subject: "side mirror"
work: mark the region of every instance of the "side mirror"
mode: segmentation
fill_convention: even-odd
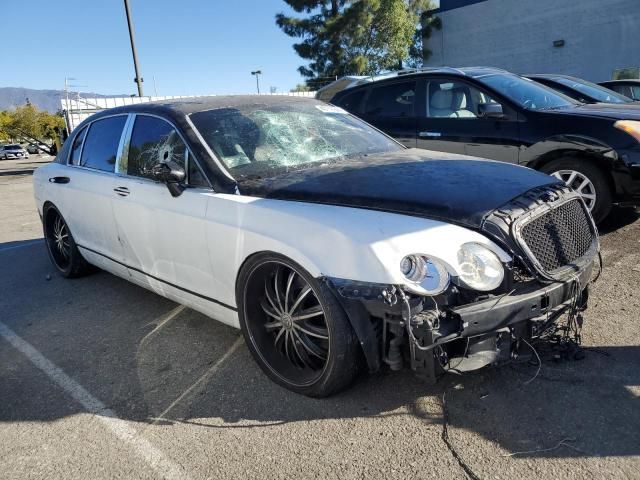
[[[169,162],[157,163],[151,169],[151,176],[156,180],[166,184],[172,196],[175,197],[181,195],[185,188],[183,183],[186,177],[186,173],[183,167],[174,161],[167,161]]]
[[[478,105],[478,113],[481,118],[500,119],[506,118],[503,110],[502,105],[495,103],[483,103]]]

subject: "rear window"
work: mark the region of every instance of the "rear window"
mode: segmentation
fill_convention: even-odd
[[[117,154],[120,139],[127,117],[123,115],[98,120],[92,123],[89,128],[82,150],[82,155],[80,164],[85,167],[114,173]]]
[[[366,114],[378,117],[410,117],[414,115],[415,94],[416,86],[415,82],[402,82],[373,88],[366,105]]]
[[[346,95],[341,98],[336,104],[350,112],[356,114],[361,113],[362,107],[362,101],[366,92],[365,88],[360,90]]]

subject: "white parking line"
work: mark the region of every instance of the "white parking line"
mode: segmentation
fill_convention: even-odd
[[[16,245],[5,247],[0,247],[0,252],[2,252],[17,249],[31,246],[40,243],[44,241],[44,239],[40,238],[42,239],[36,239],[31,241],[27,241],[23,242],[18,245]]]
[[[208,370],[193,384],[186,390],[158,416],[154,418],[154,424],[163,421],[169,412],[184,399],[195,391],[201,385],[218,371],[221,366],[237,349],[244,341],[240,335],[226,352],[216,361],[212,367]]]
[[[20,337],[2,322],[0,322],[0,336],[9,342],[14,348],[22,353],[32,363],[49,377],[53,381],[100,421],[117,437],[123,442],[136,454],[149,464],[162,478],[173,479],[188,479],[189,477],[183,468],[174,463],[142,436],[124,420],[118,418],[115,412],[108,408],[100,401],[58,367],[46,358],[30,344]]]
[[[140,345],[142,345],[147,341],[170,321],[177,317],[180,313],[186,309],[186,307],[182,305],[179,305],[159,320],[154,320],[149,324],[156,323],[155,328],[151,331],[140,341]]]

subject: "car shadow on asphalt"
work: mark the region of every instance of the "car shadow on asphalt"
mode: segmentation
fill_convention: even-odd
[[[613,207],[612,211],[606,219],[597,227],[600,234],[608,234],[614,232],[631,224],[638,220],[640,217],[640,210],[632,207]]]
[[[556,363],[546,358],[538,375],[536,366],[525,363],[458,376],[450,375],[434,385],[427,385],[408,371],[380,373],[362,377],[351,389],[327,399],[310,399],[287,391],[270,382],[254,362],[244,344],[229,353],[240,332],[104,272],[74,280],[64,280],[53,272],[42,244],[25,242],[22,248],[0,249],[0,262],[10,274],[0,277],[0,320],[124,420],[159,425],[168,432],[179,424],[205,429],[267,428],[292,422],[312,422],[364,418],[384,424],[386,417],[407,416],[425,425],[443,424],[443,398],[449,429],[474,432],[519,457],[584,457],[640,455],[640,346],[588,347],[585,360]],[[49,422],[84,411],[47,377],[0,337],[0,422]]]

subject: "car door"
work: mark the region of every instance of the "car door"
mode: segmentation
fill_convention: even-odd
[[[209,260],[205,229],[208,198],[212,194],[212,190],[175,127],[162,118],[145,114],[136,114],[131,116],[127,130],[127,142],[118,170],[115,189],[114,213],[127,264],[132,280],[168,297],[215,315],[208,307],[215,295],[212,268]],[[181,195],[173,197],[166,185],[153,179],[150,170],[155,164],[174,160],[188,172],[185,189]]]
[[[420,148],[475,156],[514,163],[518,162],[520,142],[517,115],[510,107],[499,102],[473,84],[456,78],[432,78],[424,85],[425,93],[424,109],[420,109],[420,113],[417,120],[417,146]]]
[[[127,271],[120,263],[123,259],[123,251],[118,239],[117,230],[112,208],[114,173],[117,158],[121,151],[121,139],[127,115],[118,115],[98,119],[83,128],[75,134],[67,163],[61,165],[49,180],[49,188],[56,190],[52,198],[56,199],[56,206],[64,217],[83,256],[91,263],[121,276],[127,276]]]
[[[361,116],[364,120],[391,136],[408,147],[416,147],[416,80],[404,80],[371,87],[365,101],[364,111]]]

